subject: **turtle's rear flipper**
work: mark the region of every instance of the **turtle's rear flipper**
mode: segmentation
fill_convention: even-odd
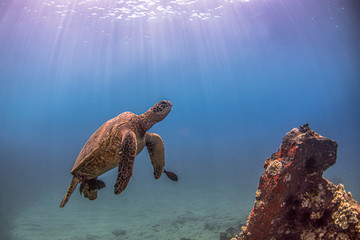
[[[80,194],[83,194],[85,198],[87,198],[90,200],[95,200],[97,197],[98,190],[99,190],[105,187],[105,183],[103,181],[96,179],[98,178],[92,178],[94,179],[87,180],[81,183],[79,188]]]
[[[103,181],[99,180],[97,182],[97,189],[99,190],[107,186],[105,184]]]
[[[79,179],[75,177],[73,177],[71,182],[64,197],[62,201],[61,200],[60,208],[63,208],[66,204],[67,203],[69,198],[76,188],[77,184],[79,183]]]
[[[95,190],[95,189],[99,190],[105,187],[105,183],[103,181],[96,179],[98,178],[94,178],[89,180],[84,181],[80,184],[80,188],[79,189],[81,195],[83,191],[86,187],[87,188],[90,190]]]

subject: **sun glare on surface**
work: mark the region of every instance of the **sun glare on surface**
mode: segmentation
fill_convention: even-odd
[[[123,20],[127,21],[135,19],[151,20],[160,19],[170,19],[176,17],[182,17],[189,20],[206,20],[212,18],[220,18],[224,13],[224,6],[238,2],[247,2],[250,0],[223,0],[219,1],[209,0],[155,0],[74,0],[76,1],[66,0],[59,1],[51,0],[44,0],[43,4],[45,7],[46,11],[54,12],[64,17],[70,15],[78,15],[110,20],[113,21]]]

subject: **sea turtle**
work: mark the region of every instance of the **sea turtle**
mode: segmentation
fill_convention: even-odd
[[[80,152],[71,171],[73,178],[59,207],[64,207],[79,182],[81,181],[80,190],[86,198],[92,200],[97,198],[97,190],[105,186],[103,182],[97,180],[97,177],[110,170],[118,166],[118,174],[115,186],[114,193],[119,194],[126,188],[132,175],[135,156],[141,152],[146,145],[153,168],[153,172],[155,179],[159,179],[163,171],[165,162],[164,159],[164,144],[162,139],[158,134],[146,132],[155,124],[163,120],[170,112],[172,105],[169,101],[164,100],[157,103],[142,115],[137,115],[130,112],[125,112],[106,122],[90,137]]]

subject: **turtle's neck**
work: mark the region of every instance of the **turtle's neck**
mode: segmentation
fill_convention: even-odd
[[[151,118],[149,111],[148,111],[143,114],[139,115],[140,119],[141,119],[141,123],[142,127],[145,131],[146,132],[155,124],[158,122],[156,121],[155,120]]]

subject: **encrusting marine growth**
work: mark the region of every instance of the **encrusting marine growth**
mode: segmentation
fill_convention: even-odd
[[[265,170],[261,177],[255,196],[255,202],[251,213],[248,218],[247,226],[242,227],[242,232],[232,240],[276,240],[280,239],[303,240],[360,240],[360,224],[359,220],[360,206],[352,197],[351,192],[347,193],[341,183],[337,186],[322,177],[324,171],[335,163],[337,151],[337,143],[312,131],[306,123],[298,129],[294,129],[287,133],[282,142],[280,149],[264,162]]]

